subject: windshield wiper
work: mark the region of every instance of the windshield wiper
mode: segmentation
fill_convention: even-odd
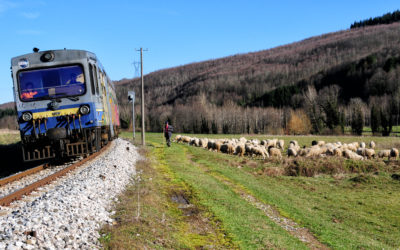
[[[79,97],[67,97],[69,100],[74,101],[78,101],[79,99]]]

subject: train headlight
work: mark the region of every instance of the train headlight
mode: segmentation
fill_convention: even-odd
[[[80,106],[79,110],[80,114],[85,115],[90,113],[90,107],[87,105],[84,105]]]
[[[53,61],[55,56],[54,55],[52,52],[47,52],[43,54],[40,59],[43,62],[48,62]]]
[[[22,120],[26,122],[28,122],[28,121],[32,120],[33,116],[31,112],[24,112],[22,115]]]

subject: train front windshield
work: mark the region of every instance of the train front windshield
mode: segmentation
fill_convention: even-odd
[[[44,99],[58,98],[83,95],[86,91],[85,79],[82,66],[77,65],[65,66],[53,68],[41,69],[26,71],[22,71],[18,73],[19,87],[19,93],[22,101],[30,101]]]

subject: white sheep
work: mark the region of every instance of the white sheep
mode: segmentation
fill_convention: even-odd
[[[335,148],[333,151],[333,155],[335,156],[339,156],[339,157],[343,156],[343,152],[341,148]]]
[[[343,156],[349,159],[358,160],[362,160],[364,159],[363,156],[359,155],[356,153],[348,149],[346,149],[345,151],[344,149]]]
[[[390,150],[382,150],[378,152],[378,157],[381,158],[388,157],[389,160],[390,156]]]
[[[398,155],[399,157],[399,153],[398,149],[394,148],[393,147],[390,151],[390,155],[391,159],[392,157],[396,159],[397,159]]]
[[[234,146],[233,144],[228,142],[229,143],[225,143],[220,146],[220,150],[222,153],[233,154],[234,152]]]
[[[235,150],[235,154],[240,156],[244,156],[245,152],[245,145],[241,143],[240,143],[236,146]]]
[[[276,145],[278,149],[279,148],[283,150],[284,148],[284,140],[278,140]]]
[[[267,139],[266,141],[266,145],[264,145],[268,148],[272,146],[272,147],[276,147],[277,139]]]
[[[296,157],[297,156],[297,152],[295,148],[293,147],[289,147],[287,151],[287,153],[288,157],[292,156]]]
[[[313,157],[318,156],[325,153],[326,152],[324,148],[319,147],[318,145],[315,145],[311,147],[305,156],[306,157]]]
[[[257,155],[263,156],[261,157],[264,159],[269,157],[269,155],[267,151],[266,151],[265,147],[257,146],[253,146],[251,150],[252,150],[252,154]]]
[[[299,146],[298,142],[295,140],[291,140],[289,144],[293,144],[295,146]]]
[[[182,142],[185,143],[189,143],[191,140],[192,139],[188,136],[182,136],[181,139]]]
[[[369,147],[373,149],[376,147],[376,143],[373,141],[372,140],[369,144]]]
[[[180,142],[182,138],[182,136],[180,135],[176,135],[174,141],[176,142]]]
[[[277,157],[282,158],[282,155],[280,150],[274,147],[270,146],[268,149],[269,155],[272,157]]]

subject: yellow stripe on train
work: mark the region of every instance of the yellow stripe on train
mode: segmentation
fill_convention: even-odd
[[[42,118],[55,117],[69,115],[78,114],[78,112],[79,108],[70,108],[68,109],[64,109],[53,111],[49,111],[33,113],[33,119],[38,119]]]

